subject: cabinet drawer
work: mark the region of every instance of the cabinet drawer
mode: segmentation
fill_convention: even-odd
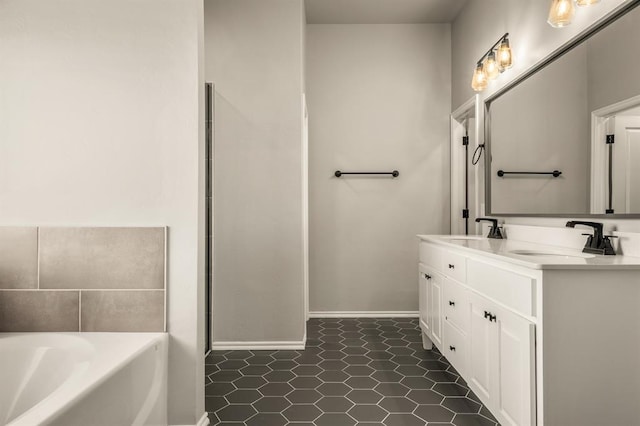
[[[536,281],[534,278],[522,275],[481,262],[473,260],[469,260],[467,266],[468,276],[467,285],[482,294],[502,303],[507,306],[524,315],[531,316],[535,316],[535,287]]]
[[[468,332],[469,314],[469,300],[467,291],[462,285],[451,279],[446,279],[444,285],[444,293],[443,302],[445,319],[449,321],[463,332]]]
[[[441,263],[442,272],[446,275],[460,282],[465,283],[466,281],[466,259],[464,256],[447,251],[442,254]]]
[[[448,321],[445,319],[443,334],[444,342],[442,352],[449,361],[458,372],[463,375],[466,374],[467,366],[466,335],[459,330]]]
[[[437,248],[432,244],[425,242],[420,242],[419,247],[419,258],[420,262],[426,265],[436,269],[437,271],[441,271],[441,266],[442,250]]]

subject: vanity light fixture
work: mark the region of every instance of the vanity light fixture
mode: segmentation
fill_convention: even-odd
[[[482,62],[478,62],[473,76],[471,85],[473,90],[479,92],[485,89],[487,85],[488,80],[484,70]]]
[[[489,80],[493,80],[498,77],[499,73],[500,73],[498,65],[496,59],[494,51],[491,51],[488,56],[484,63],[483,68],[486,75]]]
[[[552,0],[547,22],[554,28],[561,28],[567,26],[572,22],[575,12],[574,3],[580,7],[586,7],[597,3],[601,0]]]
[[[597,3],[601,0],[576,0],[577,7],[578,6],[582,7],[585,6],[589,6]]]
[[[497,57],[499,69],[502,71],[505,69],[511,68],[513,64],[512,59],[512,54],[508,39],[504,38],[501,43],[497,51]]]
[[[513,65],[512,53],[508,38],[509,33],[505,33],[478,61],[472,79],[471,86],[473,90],[478,92],[482,91],[487,87],[488,81],[495,79],[501,73]]]
[[[568,25],[571,23],[575,13],[575,9],[573,3],[574,0],[552,0],[552,2],[547,21],[552,27],[556,28],[560,28]]]

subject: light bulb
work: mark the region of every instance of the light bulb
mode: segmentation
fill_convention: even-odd
[[[498,66],[501,72],[507,69],[512,67],[513,63],[512,56],[512,52],[509,44],[509,40],[505,38],[501,43],[497,51],[497,58]]]
[[[552,2],[547,22],[554,28],[560,28],[566,26],[570,24],[573,18],[575,11],[573,4],[573,0],[552,0]]]
[[[473,75],[472,82],[471,86],[473,90],[479,92],[483,90],[487,87],[487,78],[484,72],[483,68],[482,63],[478,63]]]
[[[494,80],[499,74],[499,68],[496,59],[494,51],[491,51],[488,56],[485,62],[483,67],[484,73],[489,80]]]
[[[576,0],[576,4],[581,7],[588,6],[598,3],[601,0]]]

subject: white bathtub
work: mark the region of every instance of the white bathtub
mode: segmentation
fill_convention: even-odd
[[[48,425],[92,425],[167,425],[167,419],[167,336],[163,333],[0,333],[0,425],[23,426]]]

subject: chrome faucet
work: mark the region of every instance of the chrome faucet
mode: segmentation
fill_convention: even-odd
[[[487,237],[487,238],[496,239],[503,239],[503,237],[500,228],[498,227],[498,223],[497,219],[487,218],[476,218],[476,222],[487,221],[492,223],[489,233]]]
[[[617,238],[614,236],[603,236],[603,224],[598,222],[578,221],[567,221],[566,227],[574,228],[577,225],[588,226],[594,229],[594,234],[581,234],[588,236],[586,243],[582,251],[585,253],[599,254],[604,255],[616,255],[615,249],[612,246],[610,238]]]

